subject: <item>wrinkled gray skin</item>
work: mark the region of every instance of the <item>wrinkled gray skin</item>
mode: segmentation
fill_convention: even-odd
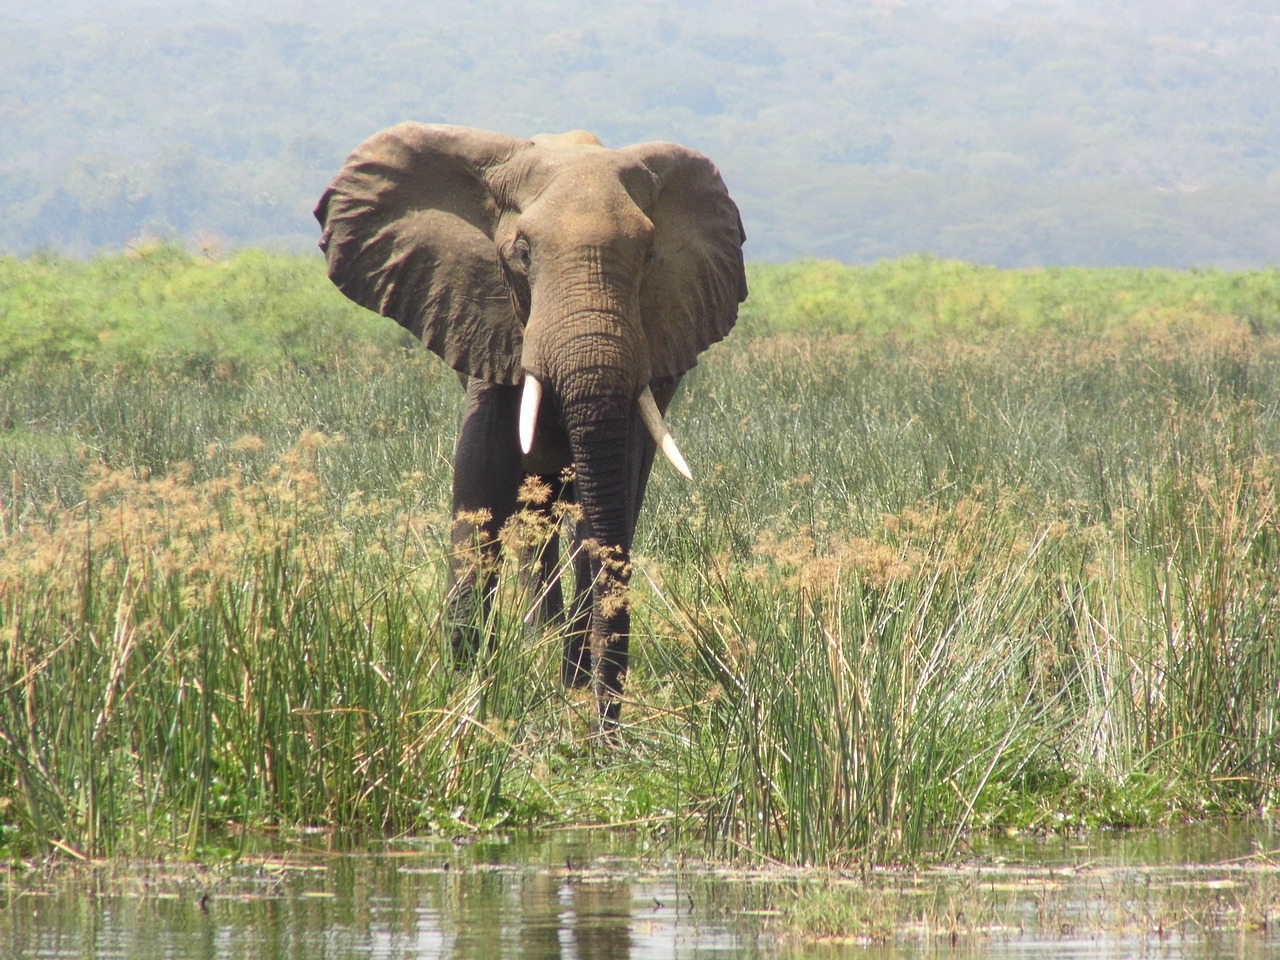
[[[454,655],[464,661],[478,651],[493,575],[468,559],[466,547],[478,538],[494,556],[497,533],[517,508],[517,490],[526,475],[543,477],[559,497],[580,503],[582,518],[574,535],[575,598],[566,614],[558,582],[548,579],[544,613],[571,621],[562,673],[567,684],[593,683],[603,728],[616,726],[628,655],[629,611],[615,599],[626,593],[632,538],[656,448],[635,407],[647,385],[663,411],[700,352],[729,333],[746,294],[740,217],[712,162],[675,144],[651,143],[611,151],[583,132],[525,140],[471,128],[404,123],[373,136],[352,154],[316,207],[331,279],[349,298],[403,324],[464,377],[467,396],[457,445],[453,485],[454,545],[450,617]],[[532,449],[522,453],[517,426],[522,381],[534,376],[544,389]],[[546,578],[556,567],[558,544],[554,540],[533,563]],[[572,464],[572,481],[562,485],[561,472]]]

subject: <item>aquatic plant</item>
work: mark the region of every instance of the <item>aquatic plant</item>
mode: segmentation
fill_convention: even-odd
[[[558,687],[557,635],[529,627],[538,587],[507,576],[492,611],[495,644],[474,670],[453,670],[438,628],[446,587],[448,463],[459,392],[454,377],[397,346],[293,364],[271,350],[227,367],[146,354],[101,365],[34,348],[0,378],[0,843],[13,853],[53,849],[79,855],[235,848],[250,832],[313,826],[356,832],[474,831],[500,823],[624,823],[705,841],[722,854],[813,863],[900,859],[946,850],[976,826],[1063,829],[1262,808],[1275,803],[1280,776],[1280,658],[1275,651],[1280,349],[1264,317],[1207,307],[1204,290],[1232,291],[1234,278],[1210,275],[1182,307],[1156,276],[1141,310],[1082,323],[1036,325],[957,306],[947,323],[912,314],[927,336],[773,332],[760,316],[692,373],[671,418],[700,480],[691,486],[656,472],[631,581],[638,643],[620,749],[596,749],[587,701]],[[222,280],[249,302],[275,317],[273,260],[248,258]],[[940,266],[885,268],[895,285],[938,291]],[[137,265],[149,284],[202,268],[181,261]],[[548,531],[519,523],[503,535],[513,555]],[[1035,277],[1065,303],[1104,298]],[[1259,277],[1237,278],[1262,311]],[[132,261],[83,268],[127,275]],[[8,271],[72,269],[6,261]],[[1015,280],[978,271],[994,289]]]

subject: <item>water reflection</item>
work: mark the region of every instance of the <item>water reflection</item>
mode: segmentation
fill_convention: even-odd
[[[368,854],[333,855],[303,851],[210,870],[190,865],[124,864],[5,875],[0,893],[0,956],[16,958],[247,958],[315,960],[428,957],[602,960],[616,958],[812,955],[898,958],[946,955],[1053,958],[1127,956],[1280,957],[1280,830],[1258,822],[1161,833],[1133,833],[1076,840],[975,839],[968,863],[925,871],[879,871],[866,876],[815,875],[798,871],[724,871],[639,849],[636,838],[589,834],[522,837],[468,845],[399,846]],[[834,909],[870,916],[862,943],[806,942],[794,919],[817,897]]]

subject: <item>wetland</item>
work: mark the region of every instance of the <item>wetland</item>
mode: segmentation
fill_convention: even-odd
[[[0,948],[15,956],[624,956],[835,952],[1044,956],[1276,954],[1274,811],[1280,789],[1280,274],[1155,271],[1003,271],[918,259],[855,269],[829,264],[753,265],[741,327],[688,377],[669,417],[698,482],[655,472],[633,562],[633,661],[618,744],[596,741],[590,699],[559,685],[558,635],[526,628],[532,598],[508,575],[493,606],[494,648],[473,670],[452,670],[439,621],[446,589],[450,460],[461,398],[455,377],[333,292],[318,261],[246,251],[212,262],[161,247],[87,262],[0,258],[0,854],[5,864]],[[407,838],[359,847],[326,838]]]

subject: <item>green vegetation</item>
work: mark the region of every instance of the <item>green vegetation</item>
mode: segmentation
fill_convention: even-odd
[[[832,261],[803,261],[786,264],[752,264],[747,268],[751,295],[743,309],[750,331],[757,333],[792,331],[859,334],[913,338],[948,334],[970,340],[988,335],[995,340],[1019,332],[1050,331],[1066,334],[1093,335],[1118,328],[1151,329],[1162,326],[1213,325],[1228,316],[1256,333],[1280,331],[1280,270],[1238,272],[1124,268],[1058,268],[1007,270],[927,257],[913,257],[854,268]]]
[[[396,324],[382,321],[336,294],[325,280],[321,256],[288,256],[247,249],[225,256],[187,254],[181,247],[152,241],[122,254],[85,261],[46,254],[30,258],[0,257],[0,369],[18,370],[29,364],[69,364],[81,369],[119,370],[138,369],[247,381],[255,373],[295,370],[317,371],[398,355],[413,342]],[[914,256],[858,268],[827,260],[748,265],[749,295],[736,336],[796,332],[914,339],[953,336],[970,341],[1038,331],[1083,335],[1206,324],[1230,317],[1256,334],[1280,332],[1280,269],[1241,272],[1124,268],[1059,268],[1012,270]]]
[[[1253,810],[1276,804],[1280,772],[1280,661],[1277,655],[1280,359],[1276,274],[991,270],[925,259],[854,269],[819,263],[752,268],[753,297],[741,331],[703,359],[669,418],[699,479],[692,486],[656,469],[637,554],[635,658],[620,749],[593,741],[590,697],[558,687],[557,637],[529,634],[523,619],[533,600],[505,577],[490,663],[454,672],[441,636],[450,459],[459,395],[455,375],[329,288],[320,261],[246,253],[211,263],[162,247],[127,258],[0,260],[0,844],[12,854],[52,848],[79,855],[233,849],[255,830],[321,825],[351,832],[467,831],[505,824],[626,823],[706,842],[716,851],[804,863],[896,860],[946,851],[967,828],[1064,829]]]
[[[368,314],[325,288],[321,258],[284,257],[247,249],[222,260],[190,256],[179,247],[151,242],[134,247],[128,254],[85,261],[50,256],[22,259],[0,256],[0,369],[67,363],[100,369],[147,369],[227,378],[239,372],[300,368],[308,370],[331,367],[336,359],[383,352],[405,343],[396,325],[371,322]]]

